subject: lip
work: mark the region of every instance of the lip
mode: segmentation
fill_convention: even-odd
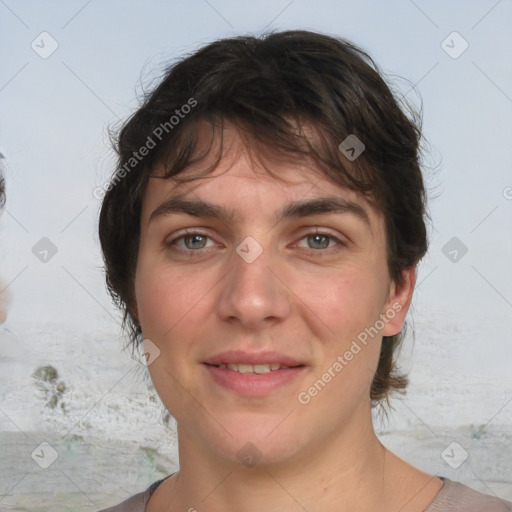
[[[297,359],[275,351],[266,351],[257,353],[240,350],[231,350],[219,353],[205,360],[202,365],[207,371],[214,382],[226,389],[242,395],[252,397],[265,396],[289,384],[306,371],[306,364]],[[237,364],[235,363],[253,365],[277,363],[290,368],[283,368],[260,374],[248,373],[242,373],[225,368],[220,368],[213,365],[226,364]]]
[[[299,366],[291,368],[284,368],[261,374],[249,373],[245,374],[225,368],[221,368],[205,363],[201,364],[209,374],[213,381],[224,388],[249,397],[259,397],[268,395],[285,386],[290,384],[300,375],[306,370],[306,366]]]
[[[284,354],[274,351],[267,351],[256,353],[252,353],[240,350],[232,350],[217,354],[205,360],[204,363],[209,365],[230,364],[248,364],[253,365],[278,363],[283,366],[295,367],[305,365],[304,363]],[[276,370],[277,372],[282,370]]]

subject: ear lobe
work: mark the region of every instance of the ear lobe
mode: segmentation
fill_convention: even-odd
[[[386,323],[382,331],[383,336],[393,336],[399,333],[402,329],[404,321],[410,306],[414,289],[416,282],[416,266],[402,271],[403,282],[400,286],[394,282],[392,283],[389,296],[383,314],[386,318]]]

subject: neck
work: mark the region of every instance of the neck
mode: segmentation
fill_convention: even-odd
[[[319,445],[311,446],[297,454],[292,460],[262,466],[247,467],[223,460],[199,449],[200,444],[185,432],[179,430],[180,472],[168,482],[167,493],[168,510],[206,509],[210,512],[228,512],[242,509],[248,512],[292,510],[297,511],[326,509],[347,512],[357,510],[382,510],[387,499],[385,493],[390,481],[386,464],[386,450],[375,435],[371,418],[371,410],[367,409],[365,422],[360,417],[346,425],[342,431],[334,432]]]

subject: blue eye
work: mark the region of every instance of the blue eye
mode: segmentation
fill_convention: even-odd
[[[312,249],[316,252],[321,252],[325,249],[330,249],[336,246],[336,245],[341,246],[345,245],[339,239],[328,233],[315,232],[306,235],[300,239],[302,240],[306,240],[307,244],[307,248],[298,244],[296,244],[300,247],[308,249]]]
[[[194,251],[200,249],[206,248],[206,242],[210,237],[204,234],[198,232],[180,236],[172,240],[168,245],[175,246],[180,251],[185,251],[189,250]],[[176,243],[183,240],[185,248],[184,248]]]
[[[204,248],[206,243],[206,237],[200,234],[196,234],[194,235],[190,235],[183,237],[183,239],[187,248],[197,249],[200,248]],[[187,246],[187,240],[191,241],[191,246]]]
[[[179,253],[192,255],[194,253],[200,253],[202,249],[207,249],[214,246],[212,239],[206,234],[199,232],[188,232],[169,241],[165,245],[172,250]],[[331,234],[315,231],[302,236],[296,246],[304,249],[308,249],[318,253],[325,252],[324,250],[332,249],[338,246],[346,245]],[[308,246],[301,245],[305,240]],[[208,241],[212,242],[208,246]]]
[[[308,235],[305,237],[308,241],[309,249],[310,248],[317,249],[324,249],[329,247],[329,243],[335,238],[325,234],[314,233],[316,234]],[[311,240],[312,244],[309,243]],[[319,244],[315,246],[315,244]]]

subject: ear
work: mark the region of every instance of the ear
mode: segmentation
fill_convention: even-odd
[[[403,283],[398,286],[393,280],[390,287],[390,291],[383,314],[386,318],[386,322],[382,332],[383,336],[393,336],[399,333],[402,329],[404,321],[410,306],[414,289],[416,282],[416,266],[402,271]]]

